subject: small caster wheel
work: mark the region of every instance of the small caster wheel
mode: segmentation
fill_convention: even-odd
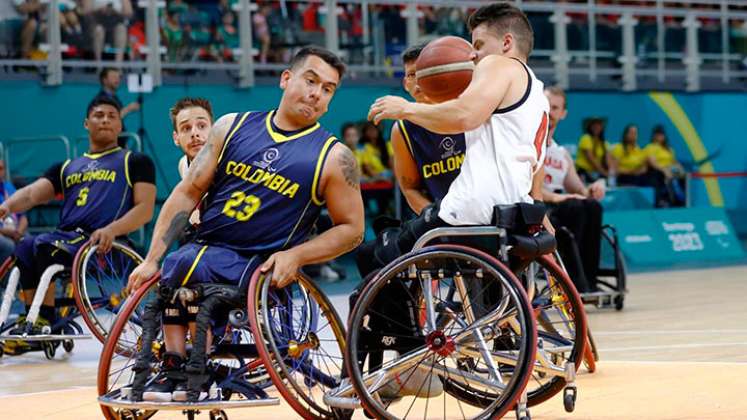
[[[332,410],[333,416],[334,414],[334,419],[339,420],[351,420],[354,413],[354,410],[347,409],[335,408],[333,406]]]
[[[63,348],[67,353],[71,353],[74,348],[74,341],[72,340],[63,340],[62,343]]]
[[[576,396],[577,396],[575,388],[566,388],[564,391],[563,402],[565,411],[569,413],[573,412],[575,410]]]
[[[228,420],[228,417],[224,410],[211,410],[209,414],[210,420]]]
[[[615,297],[614,301],[615,307],[616,310],[621,311],[624,307],[624,296],[622,295],[618,295],[620,296]]]
[[[52,331],[50,326],[46,325],[41,328],[41,334],[46,335],[52,334],[51,333]]]
[[[54,359],[56,352],[56,348],[53,342],[50,341],[46,341],[42,343],[42,346],[45,357],[49,360],[50,360]]]

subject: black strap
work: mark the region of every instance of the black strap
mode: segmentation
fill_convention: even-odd
[[[523,66],[527,74],[528,80],[527,87],[525,92],[521,99],[517,102],[505,108],[500,108],[495,110],[493,114],[501,114],[506,113],[512,111],[516,109],[524,103],[529,97],[531,91],[532,85],[532,77],[530,72],[527,66],[521,61],[517,59],[512,57]]]

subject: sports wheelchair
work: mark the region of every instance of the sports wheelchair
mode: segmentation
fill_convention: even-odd
[[[107,419],[147,419],[161,411],[182,411],[190,419],[202,411],[208,412],[211,419],[227,419],[226,410],[279,404],[279,399],[268,395],[266,389],[274,384],[279,394],[304,418],[335,418],[344,411],[337,411],[322,401],[322,395],[328,389],[339,386],[341,373],[345,334],[343,325],[329,300],[307,276],[297,273],[296,281],[281,289],[273,288],[268,276],[256,269],[246,287],[214,284],[204,284],[185,289],[172,290],[158,285],[159,275],[153,277],[128,298],[110,333],[100,359],[97,384],[101,409]],[[195,322],[197,327],[184,369],[187,385],[186,397],[179,401],[161,402],[143,401],[143,390],[158,374],[165,349],[162,333],[162,313],[166,302],[177,298],[183,301],[197,303],[199,308]],[[206,349],[208,329],[214,337],[210,349]]]
[[[130,272],[142,261],[141,256],[128,244],[121,241],[113,242],[111,250],[105,254],[98,253],[98,246],[87,241],[77,252],[70,268],[60,264],[52,264],[44,270],[26,318],[11,315],[17,293],[23,293],[18,290],[20,273],[14,256],[9,257],[0,267],[0,284],[4,285],[0,307],[0,342],[24,343],[18,354],[30,351],[43,351],[47,359],[53,359],[60,344],[67,353],[73,352],[75,340],[96,338],[103,343],[121,306],[123,290]],[[55,288],[55,306],[58,319],[51,325],[38,326],[37,322],[41,305],[50,286]],[[76,319],[80,315],[87,327],[87,332]],[[68,252],[65,248],[57,246],[60,252]],[[83,238],[89,237],[86,233],[79,231]]]
[[[545,212],[543,205],[496,206],[493,226],[436,228],[424,234],[410,251],[365,280],[350,316],[345,360],[349,376],[339,387],[326,393],[325,401],[338,407],[355,408],[362,406],[370,417],[396,419],[410,416],[429,417],[429,407],[444,411],[435,417],[447,417],[447,407],[458,410],[464,418],[485,419],[499,418],[514,408],[519,419],[530,419],[528,407],[543,402],[564,389],[566,410],[573,410],[576,398],[575,375],[585,353],[587,325],[582,303],[570,279],[548,254],[555,248],[554,237],[538,230]],[[466,238],[469,246],[444,243],[444,238],[457,243]],[[491,239],[493,244],[475,243],[479,237]]]

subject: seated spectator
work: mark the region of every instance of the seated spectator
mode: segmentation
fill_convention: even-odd
[[[565,118],[567,114],[565,93],[561,88],[553,86],[544,90],[550,104],[548,142],[544,165],[545,175],[543,198],[550,208],[550,218],[557,231],[558,249],[570,277],[581,294],[596,291],[596,279],[600,256],[600,245],[602,218],[602,208],[599,202],[605,195],[605,187],[604,180],[598,180],[587,187],[578,175],[570,155],[564,148],[555,142],[554,136],[558,123]],[[574,243],[578,246],[581,267],[578,266]],[[568,231],[571,235],[560,233]]]
[[[230,61],[233,60],[233,50],[239,48],[240,43],[239,38],[238,28],[234,25],[235,17],[233,12],[227,12],[222,17],[222,23],[218,28],[216,32],[216,40],[222,53],[223,58]]]
[[[83,0],[84,4],[83,10],[86,11],[90,19],[93,30],[93,47],[94,57],[97,61],[101,60],[106,41],[115,49],[115,61],[119,62],[123,61],[125,51],[127,44],[127,21],[133,14],[132,4],[130,0]]]
[[[380,151],[370,142],[362,143],[360,128],[354,123],[348,122],[343,125],[342,130],[342,135],[343,141],[353,152],[361,169],[361,174],[362,194],[364,202],[367,206],[373,202],[376,204],[376,208],[372,210],[376,213],[381,213],[387,211],[392,197],[392,189],[373,188],[374,184],[380,181],[387,181],[391,180],[391,172],[382,161]],[[381,137],[381,133],[376,126],[370,123],[365,123],[365,129],[369,130],[369,136],[374,137]],[[371,130],[369,126],[373,127],[376,130]]]
[[[167,53],[168,61],[175,62],[182,61],[184,56],[186,44],[185,35],[179,20],[179,14],[176,12],[168,11],[166,18],[166,22],[162,30],[163,41],[167,48]]]
[[[638,135],[638,131],[637,126],[630,124],[624,128],[622,142],[617,144],[612,148],[611,155],[611,172],[616,174],[617,185],[624,186],[632,186],[653,187],[655,191],[656,206],[659,207],[667,206],[667,194],[663,174],[655,171],[650,171],[647,156],[637,143]]]
[[[0,3],[0,57],[5,58],[15,58],[19,52],[20,36],[23,30],[25,22],[25,16],[20,11],[20,9],[16,2],[4,1]]]
[[[385,140],[379,127],[370,122],[366,122],[363,126],[362,131],[362,136],[356,152],[356,156],[360,155],[359,159],[362,175],[362,180],[366,179],[375,181],[392,179],[392,173],[389,167],[389,146]]]
[[[20,213],[8,215],[5,219],[0,221],[0,261],[4,261],[5,259],[13,254],[16,244],[24,235],[28,226],[28,220],[24,214]],[[10,181],[6,180],[6,164],[4,160],[0,159],[0,204],[2,203],[16,191],[15,187]]]
[[[259,11],[252,16],[254,34],[254,38],[259,45],[259,63],[267,63],[267,60],[271,43],[271,36],[267,18],[272,11],[272,6],[265,4],[260,7]]]
[[[585,132],[579,140],[578,147],[578,151],[575,163],[578,173],[585,182],[592,182],[608,175],[609,161],[608,149],[610,145],[605,141],[604,130],[604,119],[597,117],[588,118],[584,123],[584,128]]]
[[[34,43],[38,34],[46,32],[43,15],[44,13],[43,5],[40,0],[12,0],[16,10],[22,17],[23,21],[20,34],[20,52],[22,58],[32,58],[32,54],[34,50]]]
[[[643,150],[647,158],[648,163],[652,170],[660,173],[664,178],[667,188],[669,204],[673,206],[682,206],[685,204],[684,181],[685,172],[683,168],[676,158],[674,151],[669,144],[663,126],[658,125],[653,129],[651,141]]]

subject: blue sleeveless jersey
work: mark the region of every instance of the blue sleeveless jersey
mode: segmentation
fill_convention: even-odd
[[[128,162],[131,152],[118,147],[105,152],[94,154],[87,153],[82,156],[64,163],[61,172],[61,181],[64,197],[59,228],[63,230],[73,230],[79,227],[90,232],[105,226],[122,216],[133,207],[133,193],[128,171]]]
[[[421,178],[430,196],[435,200],[440,200],[446,195],[452,182],[458,175],[465,156],[466,147],[464,134],[450,135],[445,135],[434,133],[424,128],[405,120],[399,120],[398,124],[406,144],[419,170]]]
[[[323,167],[328,153],[337,139],[317,124],[303,131],[289,136],[274,131],[270,122],[274,111],[239,114],[229,132],[220,155],[215,176],[204,202],[197,238],[209,245],[215,245],[229,248],[244,254],[268,253],[292,247],[304,241],[312,228],[324,203],[318,189]]]

